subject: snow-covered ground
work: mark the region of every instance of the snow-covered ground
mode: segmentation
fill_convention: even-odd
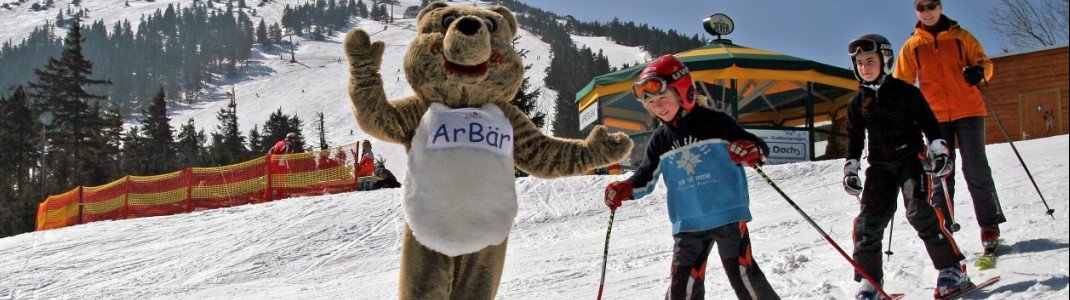
[[[572,38],[577,47],[585,47],[589,48],[595,53],[601,51],[609,60],[609,66],[614,68],[621,69],[623,65],[634,66],[652,60],[651,55],[640,47],[632,47],[615,44],[613,41],[606,37],[596,36],[583,36],[573,35]]]
[[[72,298],[81,299],[396,299],[400,238],[403,221],[399,200],[401,189],[382,190],[300,198],[170,216],[93,223],[0,239],[0,299]],[[969,272],[975,281],[1000,274],[1002,281],[969,298],[1016,299],[1067,299],[1070,295],[1068,208],[1068,135],[1016,143],[1055,213],[1054,219],[1044,214],[1044,208],[1007,143],[990,145],[988,154],[1008,222],[1002,226],[1007,246],[997,268],[981,272],[971,267],[981,249],[968,193],[962,191],[955,200],[963,230],[956,235],[971,264]],[[552,180],[526,178],[517,180],[520,210],[509,239],[509,253],[499,293],[500,299],[570,299],[593,298],[597,292],[608,212],[600,200],[604,185],[623,176],[583,176]],[[748,171],[754,221],[750,225],[754,256],[780,295],[788,299],[849,299],[857,284],[851,280],[851,267],[819,234],[753,171]],[[605,287],[606,299],[658,299],[666,287],[672,244],[662,188],[646,199],[625,203],[616,216],[609,253]],[[768,166],[764,169],[779,186],[842,247],[851,251],[850,225],[857,210],[855,199],[844,193],[840,184],[841,160]],[[887,290],[906,293],[908,299],[930,299],[936,276],[919,240],[899,210],[894,220],[893,255],[885,265]],[[719,264],[708,265],[707,295],[713,299],[730,299],[732,294]]]

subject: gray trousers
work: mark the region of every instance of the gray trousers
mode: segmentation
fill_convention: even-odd
[[[986,153],[985,144],[985,126],[984,117],[969,117],[939,124],[942,135],[949,147],[950,157],[961,166],[968,190],[972,197],[972,201],[978,225],[982,227],[995,226],[1006,221],[998,199]],[[947,216],[951,216],[947,206],[944,191],[939,180],[934,180],[934,197],[936,206]],[[948,192],[953,200],[955,193],[955,172],[951,172],[946,178]],[[950,228],[951,221],[949,217],[945,221],[945,227]],[[962,159],[956,159],[956,147]]]

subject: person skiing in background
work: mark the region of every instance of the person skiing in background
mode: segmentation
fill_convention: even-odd
[[[860,196],[860,211],[853,224],[854,258],[862,270],[877,282],[883,282],[881,242],[884,231],[895,213],[898,194],[902,191],[907,218],[922,240],[934,266],[939,271],[934,296],[938,298],[972,285],[961,262],[964,258],[949,231],[941,225],[946,215],[931,206],[931,187],[932,177],[946,176],[954,168],[935,117],[918,88],[890,76],[893,62],[892,46],[884,36],[868,34],[849,42],[848,49],[860,88],[849,102],[846,126],[848,137],[848,154],[844,168],[843,186],[849,195]],[[874,286],[856,271],[854,280],[862,282],[855,299],[879,299],[880,295]],[[859,176],[861,158],[868,132],[869,156],[864,185]],[[930,140],[927,150],[922,135]]]
[[[292,141],[296,138],[295,132],[290,132],[282,139],[277,142],[269,151],[269,168],[272,174],[278,174],[283,176],[278,178],[284,178],[289,172],[289,162],[285,159],[281,159],[275,156],[295,153]],[[264,199],[277,199],[283,197],[287,194],[285,187],[277,186],[275,184],[286,180],[274,180],[265,191]]]
[[[277,155],[286,154],[291,154],[294,152],[293,147],[292,140],[296,138],[296,134],[292,132],[287,133],[284,139],[280,140],[269,150],[269,154]]]
[[[688,69],[672,55],[665,55],[651,62],[640,74],[633,86],[633,93],[648,111],[663,123],[653,131],[646,148],[645,159],[628,179],[611,183],[605,188],[605,204],[614,212],[624,200],[643,197],[652,191],[659,175],[664,177],[668,191],[667,201],[673,229],[674,243],[670,283],[666,298],[671,299],[703,299],[706,263],[709,255],[716,246],[729,281],[739,299],[780,299],[752,257],[747,223],[751,218],[746,178],[743,168],[737,164],[754,166],[764,161],[768,147],[761,139],[746,131],[731,116],[696,104],[704,101],[697,95]]]
[[[942,14],[942,5],[940,1],[914,0],[915,11],[918,18],[913,35],[905,42],[899,54],[899,60],[893,76],[910,84],[917,83],[937,118],[942,135],[947,142],[951,159],[956,159],[955,149],[959,148],[960,162],[980,229],[982,245],[986,253],[994,251],[999,242],[1000,231],[999,224],[1006,222],[998,197],[987,158],[985,144],[985,117],[987,113],[983,98],[976,86],[981,81],[990,79],[993,73],[993,65],[978,40],[955,21]],[[951,228],[954,216],[949,213],[946,198],[954,199],[955,189],[955,175],[953,171],[945,179],[948,196],[944,194],[945,189],[940,181],[935,182],[934,195],[937,205],[948,217],[943,226]]]

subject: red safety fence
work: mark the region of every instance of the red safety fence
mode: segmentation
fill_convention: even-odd
[[[127,204],[129,193],[129,176],[123,178],[110,183],[99,186],[82,188],[83,209],[82,216],[82,223],[106,220],[114,220],[125,219],[127,215]]]
[[[61,194],[49,196],[46,200],[39,204],[37,222],[37,230],[51,229],[64,227],[79,224],[80,204],[82,192],[82,187],[77,187],[69,191]]]
[[[324,150],[293,154],[264,156],[237,164],[217,167],[194,167],[155,176],[127,176],[107,184],[90,187],[78,187],[62,194],[50,196],[38,206],[36,230],[44,230],[97,221],[168,215],[209,209],[264,202],[294,196],[328,194],[357,190],[356,163],[357,143]]]

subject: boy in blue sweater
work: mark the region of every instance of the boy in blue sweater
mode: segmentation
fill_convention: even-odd
[[[668,299],[704,299],[704,277],[707,258],[715,245],[730,283],[739,299],[779,299],[751,255],[749,238],[746,222],[751,219],[746,176],[740,164],[754,166],[764,161],[768,148],[763,141],[745,130],[731,117],[726,114],[696,105],[695,89],[687,68],[672,55],[665,55],[650,63],[640,74],[633,87],[634,94],[649,112],[663,122],[651,135],[645,153],[645,159],[629,179],[608,184],[605,193],[605,204],[614,211],[623,200],[643,197],[652,191],[659,175],[663,176],[668,190],[667,198],[669,217],[673,226],[674,245],[670,286],[666,295]]]

